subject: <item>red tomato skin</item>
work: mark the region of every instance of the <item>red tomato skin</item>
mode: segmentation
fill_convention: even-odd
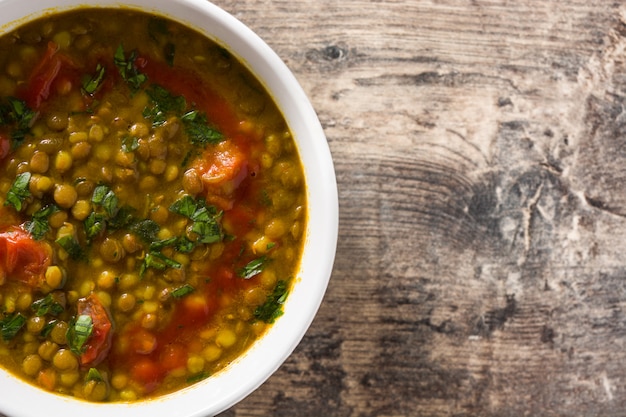
[[[18,227],[13,226],[0,233],[0,278],[18,280],[32,288],[38,288],[42,286],[45,281],[45,272],[47,268],[51,263],[52,257],[52,249],[48,245],[34,240],[28,232]]]
[[[92,318],[93,328],[92,334],[87,340],[85,344],[85,349],[79,359],[82,366],[95,366],[102,362],[107,356],[111,347],[112,335],[112,322],[108,312],[96,294],[92,293],[87,297],[78,300],[77,307],[77,315],[88,315]]]

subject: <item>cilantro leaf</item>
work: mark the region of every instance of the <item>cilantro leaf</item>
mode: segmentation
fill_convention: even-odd
[[[146,91],[146,92],[155,105],[164,113],[170,113],[181,114],[185,109],[187,104],[185,98],[182,96],[174,96],[165,88],[157,84],[152,84]]]
[[[49,314],[56,316],[60,314],[64,311],[64,307],[56,298],[53,294],[54,293],[50,293],[43,298],[38,300],[37,300],[31,304],[31,308],[35,313],[36,316],[40,317]]]
[[[12,125],[14,129],[11,134],[11,139],[13,140],[12,147],[14,149],[21,144],[25,137],[28,133],[36,115],[34,111],[29,108],[25,102],[13,97],[7,97],[6,102],[0,103],[0,125]]]
[[[50,215],[59,211],[58,205],[51,204],[41,209],[34,213],[30,221],[25,222],[24,226],[27,231],[32,235],[35,240],[39,240],[44,237],[46,233],[50,230],[48,219]]]
[[[136,150],[139,146],[139,141],[137,137],[128,135],[129,136],[125,136],[122,140],[122,144],[121,148],[123,152],[128,153]]]
[[[92,196],[92,203],[97,206],[102,207],[108,216],[109,218],[113,218],[117,214],[119,207],[119,201],[117,197],[113,191],[109,187],[105,185],[98,185],[94,190]]]
[[[177,288],[171,292],[171,295],[176,298],[181,298],[195,291],[194,287],[188,284],[186,284],[182,286],[178,288]]]
[[[146,242],[151,243],[155,240],[160,229],[158,224],[152,220],[145,219],[139,221],[135,223],[130,226],[131,231],[137,235]]]
[[[191,253],[196,246],[196,243],[191,241],[186,236],[182,236],[178,238],[177,239],[175,243],[175,248],[178,252],[185,253]]]
[[[266,265],[267,261],[267,256],[261,256],[261,257],[251,261],[238,271],[238,276],[245,279],[249,279],[257,275],[263,271]]]
[[[198,203],[191,195],[186,195],[181,198],[173,203],[169,208],[170,211],[183,216],[189,218],[194,214],[198,207]]]
[[[213,217],[208,220],[204,221],[195,221],[192,226],[191,230],[198,235],[197,242],[204,243],[215,243],[221,241],[223,238],[223,234],[221,228],[219,224]]]
[[[104,215],[95,212],[91,212],[83,222],[84,227],[87,239],[90,240],[97,236],[105,230],[106,226],[106,220]]]
[[[77,260],[83,258],[84,256],[83,250],[78,242],[75,237],[70,235],[67,235],[60,238],[55,241],[59,246],[65,250],[72,259]]]
[[[104,79],[105,73],[105,69],[102,65],[98,63],[96,67],[96,73],[92,75],[88,75],[83,77],[82,84],[82,90],[84,94],[91,95],[98,91],[101,86]]]
[[[103,382],[104,380],[98,369],[94,368],[90,368],[87,373],[85,377],[85,381],[88,382],[90,381]]]
[[[114,57],[114,63],[123,79],[126,81],[133,92],[137,91],[143,83],[147,81],[147,76],[139,71],[135,64],[135,62],[137,55],[136,51],[132,51],[127,58],[121,43],[116,50]]]
[[[179,269],[183,266],[181,264],[167,257],[161,253],[156,251],[151,251],[145,254],[144,260],[140,268],[140,275],[142,276],[148,268],[153,268],[159,270],[164,270],[169,267]]]
[[[224,139],[224,137],[222,133],[210,125],[205,114],[201,113],[196,110],[192,110],[183,115],[181,119],[183,122],[188,139],[192,144],[200,146],[205,146],[208,144],[214,144],[218,143]]]
[[[282,308],[288,294],[287,283],[283,280],[277,281],[277,283],[272,293],[267,296],[265,303],[255,309],[253,314],[256,319],[263,321],[267,323],[272,323],[283,314]]]
[[[24,201],[31,196],[29,189],[29,184],[31,176],[31,172],[25,172],[18,175],[7,193],[6,200],[4,204],[5,206],[12,205],[18,212],[22,210]]]
[[[19,313],[14,313],[14,314],[6,316],[0,322],[0,334],[3,341],[8,341],[14,338],[21,329],[26,323],[26,317]]]
[[[71,351],[77,355],[81,355],[84,351],[84,345],[91,335],[93,331],[93,321],[90,315],[81,315],[74,319],[70,324],[66,333],[67,342]]]

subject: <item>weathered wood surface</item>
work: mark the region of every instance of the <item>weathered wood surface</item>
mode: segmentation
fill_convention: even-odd
[[[257,32],[288,64],[307,92],[325,129],[336,166],[340,201],[340,228],[337,259],[326,298],[312,327],[289,360],[257,391],[221,416],[613,416],[626,415],[626,170],[626,3],[615,1],[549,0],[214,0]]]

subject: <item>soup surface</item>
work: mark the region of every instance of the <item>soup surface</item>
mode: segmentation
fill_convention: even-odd
[[[199,34],[169,20],[129,10],[85,9],[44,17],[0,37],[0,365],[20,377],[47,390],[91,401],[131,401],[172,392],[211,376],[243,353],[282,312],[282,307],[299,264],[306,221],[306,197],[302,166],[284,119],[262,86],[229,52]]]

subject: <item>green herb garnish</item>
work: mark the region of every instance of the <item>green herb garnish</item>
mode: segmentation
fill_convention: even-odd
[[[186,99],[182,96],[173,96],[168,90],[157,84],[152,84],[146,91],[152,102],[152,105],[144,108],[143,115],[146,118],[152,120],[152,126],[157,127],[163,125],[167,120],[168,115],[171,114],[178,115],[183,113],[186,107]]]
[[[221,214],[214,206],[207,206],[205,200],[200,198],[195,199],[187,194],[172,204],[169,209],[172,212],[188,218],[193,221],[191,229],[198,237],[196,243],[214,243],[223,240],[223,233],[219,221]],[[180,241],[184,248],[189,248],[190,242]]]
[[[79,243],[73,235],[67,235],[60,238],[55,241],[59,246],[65,250],[72,259],[77,260],[83,258],[84,256],[83,250]]]
[[[195,213],[198,208],[199,203],[191,195],[186,195],[181,198],[173,203],[169,208],[170,211],[183,216],[189,218]]]
[[[91,335],[93,331],[93,321],[90,315],[80,315],[72,322],[71,322],[66,334],[67,342],[71,351],[77,355],[81,355],[84,351],[84,345]]]
[[[39,335],[44,338],[48,337],[52,330],[58,322],[58,320],[54,319],[44,325],[43,329],[40,331]]]
[[[141,220],[134,223],[130,226],[131,231],[134,233],[147,243],[151,243],[156,240],[160,228],[158,224],[152,220],[147,219]]]
[[[109,218],[113,218],[117,213],[119,209],[119,201],[117,197],[113,191],[109,187],[105,185],[99,185],[94,189],[91,201],[95,205],[102,208],[105,212]]]
[[[209,125],[206,115],[195,110],[193,110],[184,114],[181,118],[183,122],[188,139],[192,144],[200,146],[205,146],[208,144],[214,144],[218,143],[224,139],[223,134],[216,129]]]
[[[31,172],[25,172],[18,175],[7,193],[6,200],[4,204],[5,206],[12,205],[18,212],[22,210],[24,201],[31,196],[29,189],[29,183],[31,176]]]
[[[101,86],[104,79],[105,73],[105,69],[102,65],[98,63],[96,67],[95,74],[85,76],[82,81],[82,92],[88,95],[93,95]]]
[[[272,323],[283,314],[282,308],[288,294],[287,283],[283,280],[277,281],[277,283],[272,293],[267,296],[265,303],[255,309],[253,314],[256,319],[263,321],[267,323]]]
[[[174,246],[175,247],[177,251],[184,253],[191,253],[196,246],[196,243],[191,241],[187,237],[183,236],[182,236],[178,238],[177,239]]]
[[[188,284],[186,284],[176,289],[171,292],[171,295],[176,298],[181,298],[185,296],[194,292],[196,288]]]
[[[8,341],[14,338],[26,322],[26,317],[19,313],[15,313],[6,317],[0,321],[0,334],[4,342]]]
[[[54,293],[50,293],[43,298],[38,300],[37,300],[31,304],[31,308],[34,312],[36,316],[40,317],[49,314],[56,316],[60,314],[64,311],[64,307],[56,298],[53,294]]]
[[[85,377],[85,382],[94,381],[99,382],[103,382],[104,380],[100,372],[95,368],[90,368],[87,373]]]
[[[52,204],[41,209],[34,213],[31,219],[24,224],[25,229],[32,235],[34,239],[38,240],[44,237],[46,233],[50,230],[48,219],[50,215],[59,211],[60,209],[56,205]]]
[[[25,102],[13,97],[8,97],[6,102],[0,104],[0,125],[4,126],[8,125],[12,125],[14,129],[11,135],[13,149],[20,145],[29,131],[35,117],[36,113],[27,106]]]
[[[122,151],[128,153],[136,150],[139,146],[139,141],[137,137],[128,135],[123,138],[121,147]]]
[[[84,227],[87,239],[90,240],[99,235],[105,230],[106,226],[106,219],[104,215],[95,212],[91,212],[83,222]]]
[[[251,261],[246,265],[238,271],[238,276],[245,279],[249,279],[257,275],[262,272],[266,265],[267,259],[265,255],[261,257]]]
[[[159,270],[164,270],[169,267],[179,269],[183,266],[178,262],[173,260],[167,257],[161,253],[156,251],[151,251],[145,254],[144,260],[140,268],[140,275],[143,276],[145,272],[148,268],[153,268]]]
[[[147,81],[147,76],[139,71],[135,64],[135,62],[137,55],[136,51],[132,51],[127,57],[121,44],[120,44],[116,50],[114,57],[114,63],[123,79],[126,81],[133,92],[137,91],[143,83]]]

